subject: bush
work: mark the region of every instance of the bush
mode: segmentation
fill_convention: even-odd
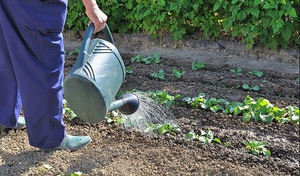
[[[125,33],[145,33],[154,37],[161,37],[169,34],[174,40],[178,40],[182,39],[186,36],[196,34],[201,39],[212,40],[224,39],[224,35],[247,44],[247,48],[252,48],[256,43],[272,49],[280,47],[285,49],[289,47],[299,48],[299,11],[295,11],[300,8],[299,0],[234,0],[230,1],[222,0],[191,0],[189,1],[181,0],[111,0],[96,0],[103,10],[109,16],[108,24],[112,32]],[[84,13],[84,8],[79,0],[70,1],[68,18],[66,28],[76,30],[84,30],[88,20]]]

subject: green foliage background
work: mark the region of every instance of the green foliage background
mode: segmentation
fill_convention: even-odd
[[[271,49],[275,49],[279,47],[285,48],[299,48],[299,14],[300,5],[299,0],[232,0],[230,1],[224,0],[126,0],[97,0],[100,7],[109,17],[108,24],[112,32],[123,33],[145,33],[154,37],[159,37],[167,35],[171,36],[175,40],[183,39],[187,36],[195,36],[199,39],[206,40],[212,40],[227,39],[240,41],[247,44],[247,48],[251,48],[255,45],[259,44]],[[84,30],[89,20],[85,15],[85,9],[80,0],[71,0],[69,4],[68,16],[65,29]]]

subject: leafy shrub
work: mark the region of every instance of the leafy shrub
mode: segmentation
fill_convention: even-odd
[[[247,48],[252,48],[254,45],[259,44],[263,45],[267,48],[275,49],[278,47],[286,48],[291,47],[299,47],[299,9],[299,0],[245,0],[241,1],[237,0],[230,1],[220,0],[192,0],[188,1],[180,0],[173,0],[169,1],[163,0],[112,0],[108,1],[102,0],[97,0],[102,10],[109,16],[108,24],[113,32],[126,33],[146,33],[155,37],[162,37],[166,35],[171,35],[174,40],[179,40],[190,34],[200,34],[200,39],[215,40],[221,39],[227,36],[237,39],[247,44]],[[66,24],[66,28],[77,30],[84,30],[88,21],[84,13],[84,8],[80,0],[74,0],[69,2],[69,13]]]

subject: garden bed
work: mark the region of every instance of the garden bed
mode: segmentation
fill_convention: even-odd
[[[78,171],[86,175],[299,175],[299,124],[287,123],[283,124],[276,122],[267,123],[254,121],[244,122],[241,115],[226,114],[220,111],[214,112],[200,108],[193,108],[189,106],[172,105],[169,109],[182,132],[176,134],[166,133],[162,135],[145,133],[131,128],[126,128],[106,121],[96,124],[86,124],[78,119],[70,120],[65,117],[67,131],[73,135],[90,135],[93,140],[92,144],[76,152],[63,151],[43,152],[29,146],[26,131],[5,130],[1,132],[0,139],[1,146],[0,151],[0,175],[69,175]],[[299,73],[287,73],[280,70],[258,69],[264,74],[260,77],[248,73],[258,68],[254,66],[240,64],[236,66],[226,63],[210,64],[205,62],[206,69],[193,70],[191,64],[198,58],[178,59],[163,57],[159,64],[146,64],[138,62],[131,62],[131,58],[137,55],[121,53],[126,66],[131,68],[133,72],[127,75],[121,90],[128,91],[135,89],[143,92],[161,90],[166,91],[171,95],[179,94],[183,97],[196,97],[201,93],[205,93],[205,97],[210,98],[223,99],[229,102],[243,102],[247,95],[256,100],[261,97],[267,99],[276,107],[284,108],[290,105],[299,107]],[[202,130],[206,132],[209,128],[214,137],[220,139],[221,143],[213,142],[205,144],[198,141],[187,139],[186,135],[192,131],[199,134]],[[272,154],[268,157],[262,154],[254,155],[242,141],[266,141],[266,147]],[[77,54],[67,55],[65,67],[66,74],[75,62]],[[161,70],[165,72],[164,79],[156,79],[150,74]],[[173,73],[173,68],[186,72],[181,78],[177,78]],[[259,90],[248,90],[242,87],[247,83],[250,87],[259,86]]]

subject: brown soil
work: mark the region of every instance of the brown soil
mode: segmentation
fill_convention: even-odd
[[[149,135],[130,128],[126,129],[104,121],[97,124],[85,124],[78,119],[74,120],[65,119],[67,130],[71,135],[90,135],[93,140],[92,144],[76,152],[62,151],[42,152],[28,144],[26,130],[2,130],[0,136],[0,175],[67,175],[79,171],[86,175],[299,175],[299,125],[255,122],[244,123],[239,116],[233,116],[220,113],[215,113],[201,109],[194,109],[171,106],[170,111],[175,115],[176,121],[182,129],[182,133],[176,136],[170,135]],[[284,73],[278,70],[260,69],[264,74],[261,78],[250,76],[248,72],[255,69],[241,63],[238,68],[225,63],[216,65],[206,64],[207,68],[200,71],[192,71],[191,62],[196,60],[164,58],[162,64],[152,64],[148,65],[137,63],[131,63],[130,58],[134,55],[121,54],[126,66],[132,67],[134,74],[128,74],[121,89],[126,91],[136,89],[141,91],[156,90],[165,90],[174,95],[178,92],[184,96],[194,97],[201,93],[205,93],[207,97],[223,98],[230,102],[235,101],[242,102],[247,94],[256,99],[260,97],[266,98],[274,105],[280,107],[291,105],[299,106],[299,83],[295,80],[299,77],[297,73]],[[216,137],[220,138],[223,144],[203,144],[198,141],[190,141],[183,136],[190,130],[197,131],[211,129]],[[260,155],[256,156],[250,153],[245,147],[243,140],[267,141],[267,147],[271,152],[271,157]],[[166,77],[164,81],[158,81],[151,78],[150,73],[159,71],[161,69],[165,71]],[[75,62],[76,56],[68,55],[66,60],[65,69],[66,74]],[[240,86],[245,83],[252,85],[258,85],[261,89],[257,92],[243,90]],[[175,68],[186,71],[185,75],[180,79],[175,78],[171,72]],[[242,75],[236,75],[228,70],[242,68]],[[52,166],[48,169],[45,164]]]

